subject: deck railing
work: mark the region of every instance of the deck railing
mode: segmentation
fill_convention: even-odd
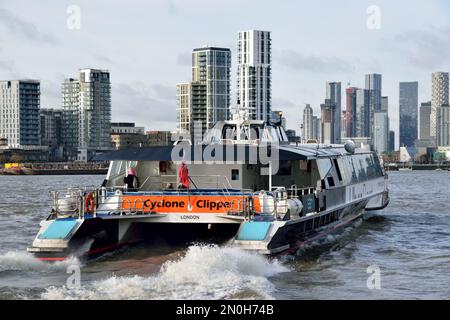
[[[95,217],[99,214],[123,215],[152,213],[144,207],[144,200],[140,197],[133,199],[129,196],[151,196],[155,202],[161,202],[168,196],[174,195],[190,197],[196,195],[189,190],[170,190],[170,192],[161,193],[146,192],[127,193],[125,188],[121,188],[107,189],[106,187],[96,188],[87,188],[71,188],[59,191],[51,191],[50,195],[53,205],[52,213],[55,218],[74,217],[80,219],[84,219],[85,215],[89,214]],[[251,197],[252,191],[243,189],[232,194],[228,188],[217,189],[218,201],[230,201],[230,197],[236,198],[232,202],[238,198],[240,203],[233,202],[230,210],[239,211],[249,215],[248,198]],[[108,192],[114,191],[114,196],[108,194]],[[116,195],[118,201],[111,201]],[[90,201],[95,202],[92,207]],[[93,198],[87,202],[88,197]],[[89,205],[91,210],[86,210]]]
[[[120,215],[141,214],[152,213],[144,207],[144,200],[140,197],[134,199],[130,199],[130,195],[143,196],[151,196],[156,202],[161,201],[166,197],[171,195],[184,196],[189,196],[197,195],[193,189],[189,190],[174,189],[163,192],[153,192],[151,191],[143,192],[139,190],[135,193],[129,194],[125,187],[108,188],[104,187],[98,188],[92,186],[83,188],[71,188],[61,191],[50,191],[53,204],[53,214],[57,217],[76,217],[80,219],[84,219],[85,215],[89,214],[96,218],[98,213],[103,214]],[[226,214],[242,217],[246,220],[250,220],[254,218],[255,210],[255,199],[261,195],[259,191],[255,192],[249,189],[230,190],[225,183],[230,183],[225,176],[212,176],[217,180],[213,182],[215,187],[210,189],[218,191],[213,195],[218,196],[218,201],[229,201],[232,196],[230,208]],[[314,188],[298,188],[295,184],[289,188],[274,187],[272,191],[265,194],[273,198],[273,205],[271,200],[269,212],[265,206],[264,214],[272,215],[277,219],[282,218],[282,215],[288,212],[288,199],[298,198],[305,195],[314,195],[315,201],[318,196]],[[113,192],[117,197],[117,201],[110,201],[115,198],[107,193]],[[195,176],[197,179],[202,178],[211,178],[211,176]],[[177,179],[177,176],[163,176],[168,177]],[[221,185],[218,179],[223,179]],[[199,191],[198,195],[203,194]]]

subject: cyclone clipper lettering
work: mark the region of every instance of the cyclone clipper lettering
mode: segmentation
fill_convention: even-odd
[[[144,201],[144,206],[151,209],[152,210],[156,208],[183,208],[186,206],[185,205],[184,201],[166,201],[165,199],[156,201],[153,201],[149,199],[148,199]]]
[[[207,208],[210,210],[214,210],[218,211],[222,209],[223,208],[231,208],[231,202],[227,201],[215,201],[203,200],[199,200],[196,202],[196,206],[199,208]]]
[[[231,201],[213,201],[206,199],[200,199],[195,202],[195,206],[199,209],[207,209],[211,211],[220,211],[223,209],[229,209],[233,206]],[[152,210],[160,208],[185,208],[186,204],[185,201],[172,201],[164,199],[155,201],[150,199],[143,201],[144,207],[148,208]]]

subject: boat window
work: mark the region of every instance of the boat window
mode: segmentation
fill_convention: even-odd
[[[280,141],[288,141],[288,139],[284,130],[283,127],[279,126],[281,127],[278,127],[279,134],[280,138]]]
[[[224,139],[228,139],[230,140],[235,139],[235,131],[236,131],[234,126],[227,125],[225,126],[224,127],[222,133],[222,138]]]
[[[361,170],[361,174],[360,181],[364,181],[367,180],[367,163],[364,161],[365,155],[360,155],[358,160],[360,164]]]
[[[112,169],[111,171],[113,175],[117,175],[121,172],[121,168],[123,163],[123,161],[112,161]]]
[[[358,173],[357,169],[358,170],[356,166],[355,165],[354,160],[353,162],[354,158],[350,156],[349,161],[351,163],[352,173],[352,182],[354,183],[358,182]]]
[[[275,127],[270,126],[272,127],[268,127],[270,134],[270,140],[273,141],[279,141],[280,139],[279,134],[278,134],[276,129],[275,128]]]
[[[332,161],[328,158],[324,159],[317,159],[317,161],[316,161],[319,171],[320,176],[322,179],[326,177],[332,166],[331,162]]]
[[[327,178],[328,186],[330,187],[334,187],[335,185],[333,177],[329,177]]]
[[[334,164],[336,169],[337,174],[339,181],[342,181],[342,177],[338,162],[336,158],[334,158],[333,161]]]
[[[346,156],[342,159],[344,164],[343,166],[345,171],[345,175],[348,182],[346,183],[350,184],[352,181],[352,176],[353,168],[349,160],[349,156]]]
[[[347,157],[345,156],[337,159],[337,160],[344,184],[350,184],[351,182],[351,168],[348,164],[347,159]]]
[[[251,126],[250,131],[250,138],[251,140],[255,140],[260,138],[260,128],[256,126]]]
[[[137,161],[126,161],[126,169],[131,168],[136,168],[138,163]]]
[[[375,178],[376,176],[376,170],[372,154],[368,155],[367,155],[366,159],[367,165],[367,174],[369,179]]]
[[[303,171],[311,172],[311,161],[301,160],[299,162],[299,168],[302,172]]]
[[[278,140],[278,136],[276,131],[274,127],[268,127],[267,129],[269,132],[269,137],[270,135],[269,139],[270,141],[274,141]]]
[[[290,176],[292,173],[292,162],[290,161],[280,161],[279,163],[279,167],[278,171],[276,175],[285,176]]]
[[[216,124],[211,130],[206,133],[204,141],[207,143],[217,143],[223,138],[222,136],[222,132],[223,126]]]
[[[357,170],[357,174],[358,182],[360,182],[364,180],[363,173],[362,163],[360,159],[360,155],[358,155],[354,157],[353,161]]]
[[[232,169],[231,174],[233,182],[234,181],[239,180],[239,169]]]
[[[383,171],[377,154],[373,154],[374,161],[375,171],[376,176],[381,176],[383,175]]]
[[[168,171],[169,165],[170,167],[170,162],[166,161],[160,161],[159,164],[159,172],[162,173],[167,173]]]
[[[123,162],[125,161],[115,160],[113,161],[111,161],[110,168],[108,172],[108,179],[113,179],[120,175],[123,171],[122,166],[123,168]]]

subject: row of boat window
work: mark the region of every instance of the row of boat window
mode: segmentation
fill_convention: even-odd
[[[383,175],[382,169],[377,155],[373,154],[358,154],[356,155],[348,156],[344,156],[337,159],[338,169],[336,170],[342,178],[344,184],[355,183],[364,181],[379,177]]]
[[[245,129],[240,132],[240,139],[245,140],[254,140],[259,139],[263,140],[287,142],[288,139],[284,130],[281,126],[273,126],[257,124],[251,124],[248,133]],[[230,124],[225,124],[223,127],[221,132],[217,129],[221,128],[213,128],[206,138],[206,141],[211,142],[218,138],[218,133],[220,133],[220,139],[234,140],[238,139],[236,125]]]

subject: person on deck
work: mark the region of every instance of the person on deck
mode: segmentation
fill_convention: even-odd
[[[129,191],[134,192],[138,190],[139,186],[139,180],[137,176],[136,172],[134,168],[130,168],[127,170],[127,174],[124,178],[124,184],[126,185],[127,191]]]
[[[179,179],[180,183],[178,187],[179,190],[189,190],[189,184],[190,180],[189,175],[189,171],[186,162],[185,163],[184,159],[180,165],[179,172]]]

